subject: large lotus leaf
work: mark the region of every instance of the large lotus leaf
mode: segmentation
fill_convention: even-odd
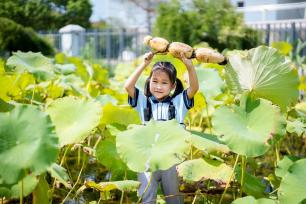
[[[114,139],[112,138],[107,138],[105,139],[100,141],[96,149],[96,157],[100,163],[104,165],[106,167],[111,170],[126,170],[127,168],[125,164],[121,159],[118,154],[116,148],[116,143]]]
[[[286,130],[290,133],[295,133],[299,136],[305,135],[303,136],[305,136],[306,128],[306,124],[302,122],[302,120],[298,118],[293,121],[291,121],[287,120],[287,125]]]
[[[20,193],[21,181],[20,181],[17,183],[8,185],[6,184],[1,184],[1,181],[0,184],[0,197],[14,198],[18,198],[20,197]],[[24,197],[28,195],[35,190],[36,187],[39,181],[35,175],[28,175],[22,179],[23,189],[23,195]]]
[[[280,54],[276,49],[264,46],[260,46],[250,50],[246,53],[241,54],[235,53],[229,56],[229,62],[225,69],[226,71],[226,80],[230,88],[235,92],[241,92],[245,91],[252,92],[258,97],[265,98],[280,106],[282,110],[285,110],[287,106],[296,101],[298,97],[298,90],[299,80],[297,72],[291,68],[289,62],[285,60],[285,57]]]
[[[124,125],[135,124],[140,124],[140,119],[137,112],[133,109],[127,106],[115,106],[110,103],[107,103],[103,108],[103,116],[101,122],[105,124],[111,124],[115,123]]]
[[[131,129],[122,132],[118,134],[116,143],[118,152],[123,160],[125,161],[130,169],[136,172],[163,170],[167,169],[178,163],[182,162],[185,158],[191,146],[186,141],[190,133],[184,130],[175,120],[167,121],[156,121],[152,120],[145,126],[140,126],[136,125]]]
[[[301,202],[306,199],[306,159],[301,159],[292,164],[289,168],[287,173],[283,178],[280,185],[278,192],[279,199],[280,203],[297,203]]]
[[[72,97],[65,97],[56,100],[49,105],[46,110],[50,115],[52,120],[56,127],[56,131],[59,138],[60,146],[63,146],[67,144],[71,144],[80,142],[86,138],[95,127],[99,124],[101,116],[101,112],[102,108],[98,103],[91,100],[80,99]]]
[[[125,79],[127,79],[133,71],[134,70],[135,70],[136,65],[134,63],[128,62],[126,63],[118,63],[115,68],[114,72],[115,76],[115,80],[118,81],[125,81]]]
[[[274,200],[263,198],[257,199],[257,201],[254,197],[250,196],[246,196],[248,197],[239,198],[233,201],[232,204],[277,204],[278,202]]]
[[[263,99],[256,99],[258,100],[248,101],[246,106],[242,107],[234,105],[230,108],[225,106],[218,108],[214,114],[212,122],[216,132],[221,136],[220,140],[226,144],[232,151],[240,155],[244,155],[250,157],[256,157],[264,154],[270,148],[268,141],[274,137],[276,138],[284,135],[285,123],[284,117],[282,116],[278,107],[271,104],[271,102]]]
[[[293,47],[290,43],[283,41],[277,41],[279,42],[274,42],[272,43],[272,47],[276,48],[281,54],[286,55],[290,55],[288,54],[292,51]]]
[[[0,59],[0,74],[1,74],[5,73],[5,69],[4,66],[5,68],[5,64],[4,60]]]
[[[74,73],[76,70],[76,68],[74,64],[56,64],[55,67],[55,72],[60,74],[67,75]]]
[[[242,191],[248,195],[253,196],[256,198],[259,198],[267,196],[265,194],[266,186],[262,181],[262,179],[252,175],[250,173],[246,172],[245,171],[244,178],[244,182],[242,187]],[[235,174],[236,180],[241,181],[241,167],[235,169]]]
[[[122,181],[104,182],[98,183],[98,184],[92,181],[85,182],[85,186],[88,187],[93,188],[97,190],[102,192],[107,191],[109,191],[117,189],[123,191],[135,191],[139,188],[140,184],[140,182],[131,180],[126,180]]]
[[[299,115],[303,118],[306,118],[306,101],[302,101],[302,102],[296,104],[295,109]]]
[[[72,86],[76,86],[80,87],[84,86],[84,82],[80,77],[73,75],[69,75],[65,76],[61,76],[60,79],[60,85],[61,85],[65,88],[70,88]]]
[[[82,80],[86,83],[87,83],[90,77],[89,73],[86,66],[80,58],[74,57],[69,57],[68,60],[68,62],[74,64],[76,66],[76,70],[75,74],[80,77],[81,77]]]
[[[39,182],[34,191],[32,195],[33,195],[33,200],[31,201],[35,204],[49,204],[49,192],[48,194],[49,189],[49,185],[44,176],[40,176]]]
[[[275,169],[275,175],[282,178],[287,174],[288,170],[293,163],[298,160],[298,158],[290,156],[284,156],[284,158],[278,162],[277,167]]]
[[[11,110],[15,107],[11,104],[9,103],[7,103],[0,98],[0,112],[6,112]]]
[[[222,93],[221,89],[223,85],[223,82],[220,76],[219,75],[217,70],[208,68],[197,68],[196,71],[199,83],[199,88],[200,92],[204,95],[206,99],[212,99]]]
[[[70,186],[68,183],[68,182],[70,179],[67,173],[67,170],[61,166],[55,163],[53,163],[52,166],[50,166],[47,170],[51,175],[52,177],[56,179],[61,183],[67,188],[71,187]]]
[[[139,90],[143,90],[145,86],[145,83],[148,77],[149,76],[145,75],[142,74],[138,79],[136,85],[135,85]]]
[[[12,56],[7,60],[7,66],[11,66],[15,68],[17,72],[22,72],[26,71],[33,74],[37,80],[42,81],[51,80],[54,76],[52,71],[53,67],[52,60],[44,56],[40,53],[26,52],[27,53],[23,52],[17,51],[19,52],[14,52]]]
[[[217,136],[199,132],[193,131],[191,131],[192,135],[191,134],[190,140],[191,144],[197,148],[208,153],[217,151],[218,152],[228,153],[229,152],[229,148],[220,141],[217,137]]]
[[[94,64],[93,63],[92,68],[94,72],[93,75],[93,79],[99,83],[104,85],[104,86],[108,84],[109,84],[109,79],[108,81],[109,76],[108,75],[108,71],[102,67],[98,64]]]
[[[20,90],[16,83],[16,76],[2,75],[0,75],[0,98],[5,101],[7,102],[8,101],[13,97],[18,96],[16,95],[20,94]]]
[[[58,139],[55,134],[55,129],[48,115],[37,108],[37,107],[29,105],[19,105],[9,112],[0,113],[0,177],[2,177],[5,183],[10,184],[18,182],[27,172],[38,173],[44,172],[57,158],[58,150]]]
[[[103,106],[107,104],[108,103],[110,103],[114,105],[117,105],[118,102],[117,99],[107,94],[103,94],[105,95],[100,95],[96,97],[96,100]]]
[[[190,182],[203,180],[207,180],[208,179],[217,181],[219,183],[227,183],[229,180],[232,173],[232,168],[228,166],[224,163],[218,161],[206,159],[197,159],[193,160],[189,160],[182,163],[177,166],[178,173],[185,181]]]

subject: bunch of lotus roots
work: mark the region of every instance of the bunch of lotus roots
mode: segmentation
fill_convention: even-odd
[[[147,35],[144,39],[144,44],[148,45],[149,46],[157,53],[163,53],[170,52],[174,57],[179,58],[181,57],[179,53],[184,53],[185,57],[190,59],[191,58],[196,58],[199,62],[210,63],[215,63],[222,64],[226,63],[226,61],[223,55],[214,50],[207,48],[198,48],[194,49],[190,46],[186,44],[179,42],[175,42],[169,43],[166,39],[159,37],[154,37]]]

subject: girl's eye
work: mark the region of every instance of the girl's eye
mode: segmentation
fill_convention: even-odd
[[[169,84],[166,82],[162,82],[162,84]]]

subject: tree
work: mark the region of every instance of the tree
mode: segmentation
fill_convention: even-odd
[[[257,33],[253,30],[246,27],[243,22],[243,16],[235,11],[235,9],[228,0],[192,0],[188,5],[180,3],[178,0],[173,0],[167,4],[161,3],[157,10],[157,17],[154,26],[154,35],[164,37],[171,41],[180,41],[191,45],[195,45],[201,42],[208,42],[211,47],[216,48],[221,51],[226,48],[233,49],[247,49],[256,46],[258,42]]]
[[[86,28],[90,27],[89,19],[92,13],[92,6],[89,0],[0,0],[0,17],[8,18],[26,27],[31,27],[35,30],[58,29],[63,26],[70,23],[78,24]]]
[[[0,31],[0,54],[4,55],[6,53],[11,53],[19,50],[25,52],[30,51],[37,52],[41,52],[45,55],[52,55],[54,54],[54,50],[51,45],[46,42],[42,39],[30,28],[26,28],[19,24],[18,24],[11,20],[6,18],[0,17],[0,27],[2,28]]]

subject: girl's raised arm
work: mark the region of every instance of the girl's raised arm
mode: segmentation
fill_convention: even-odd
[[[134,98],[135,94],[135,85],[142,72],[150,63],[154,55],[154,53],[153,52],[149,52],[144,55],[144,60],[136,69],[130,76],[126,81],[124,87],[130,97]]]
[[[189,99],[193,98],[193,97],[196,93],[198,91],[199,87],[198,81],[195,69],[192,63],[192,60],[185,57],[184,53],[181,53],[181,59],[182,61],[185,65],[188,71],[189,81],[189,87],[187,89],[187,94]]]

